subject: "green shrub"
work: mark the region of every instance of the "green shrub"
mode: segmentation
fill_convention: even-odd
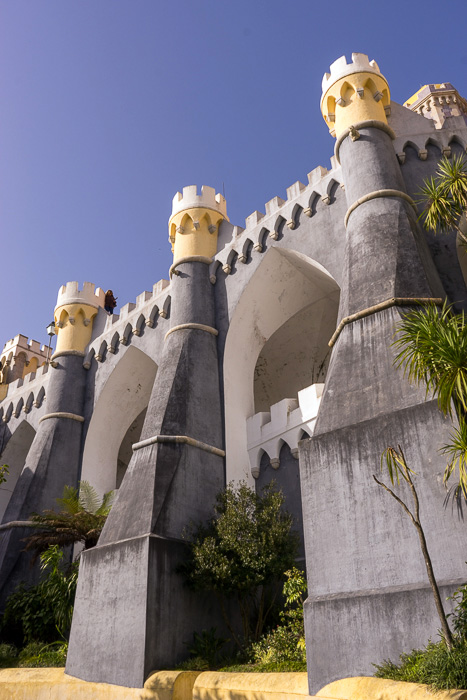
[[[44,645],[43,643],[33,642],[27,645],[19,654],[16,666],[21,667],[35,668],[42,667],[64,667],[66,663],[66,659],[69,643],[62,641]]]
[[[303,607],[304,597],[306,593],[306,582],[303,572],[294,567],[285,572],[286,580],[283,587],[283,594],[285,598],[284,608],[280,613],[281,624],[264,636],[258,642],[251,644],[251,652],[254,662],[261,665],[280,664],[294,662],[306,666],[306,652],[304,632]]]
[[[298,542],[296,534],[291,531],[293,521],[292,516],[283,510],[284,500],[283,494],[274,490],[276,485],[272,482],[265,487],[260,495],[243,483],[236,486],[231,484],[218,495],[213,516],[207,524],[201,524],[190,533],[185,533],[190,546],[185,561],[179,568],[187,583],[195,589],[211,592],[218,598],[224,620],[234,642],[240,651],[245,651],[251,640],[259,640],[267,622],[280,588],[283,572],[293,565]],[[237,603],[242,625],[242,635],[230,617],[233,600]]]
[[[425,649],[414,650],[409,654],[401,654],[399,666],[388,660],[379,665],[374,665],[376,669],[375,677],[410,682],[427,684],[438,690],[445,689],[460,689],[467,688],[467,642],[463,640],[458,640],[450,652],[443,640],[434,644],[431,640]]]
[[[212,627],[208,630],[204,630],[200,633],[195,632],[193,635],[193,642],[189,645],[190,661],[196,659],[198,663],[203,662],[209,668],[215,668],[219,660],[221,650],[229,640],[217,636],[215,627]]]
[[[8,598],[2,622],[2,637],[8,641],[13,641],[19,646],[38,640],[42,643],[52,642],[66,634],[71,624],[74,598],[76,590],[78,571],[78,564],[74,564],[65,571],[63,563],[63,551],[56,545],[51,547],[41,555],[41,568],[44,579],[38,584],[27,589],[22,583],[13,594]]]
[[[11,644],[2,643],[0,646],[0,668],[10,668],[16,666],[17,662],[18,652],[17,648]]]
[[[447,617],[452,617],[452,624],[456,635],[460,640],[467,641],[467,584],[465,584],[457,589],[454,593],[448,600],[453,600],[455,603],[454,611],[452,614],[448,614]]]

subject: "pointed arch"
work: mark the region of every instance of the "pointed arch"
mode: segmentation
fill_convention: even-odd
[[[125,327],[123,333],[120,337],[120,342],[121,344],[126,346],[128,344],[132,334],[133,330],[131,325],[132,324],[128,322]]]
[[[145,322],[146,324],[149,328],[153,328],[156,322],[157,316],[159,312],[159,309],[158,305],[154,305],[148,317]]]
[[[115,331],[112,337],[109,349],[110,354],[115,354],[117,351],[120,340],[120,337],[118,331]]]
[[[34,401],[34,396],[33,392],[30,392],[23,407],[23,410],[25,414],[29,413],[33,405]]]
[[[159,316],[165,319],[169,318],[170,314],[171,298],[170,293],[165,299],[162,308],[159,312]]]
[[[142,314],[140,314],[133,329],[133,334],[137,337],[141,336],[144,332],[145,322],[145,316]]]
[[[117,487],[118,455],[123,439],[132,424],[148,404],[157,370],[157,365],[150,357],[131,344],[108,378],[96,402],[85,441],[81,478],[88,481],[102,494]]]
[[[247,446],[246,420],[257,412],[269,411],[269,407],[285,398],[292,398],[300,390],[316,381],[315,375],[325,373],[329,355],[328,343],[336,324],[340,288],[329,273],[318,263],[304,255],[288,249],[273,247],[266,254],[242,294],[233,313],[226,338],[224,358],[224,382],[227,466],[227,481],[239,479],[251,479]],[[304,336],[304,326],[308,330]],[[308,339],[302,343],[301,337]]]
[[[104,361],[106,357],[107,348],[107,344],[106,340],[103,340],[100,345],[98,351],[95,356],[96,361],[100,362],[104,362]]]
[[[20,416],[21,412],[22,409],[24,405],[24,400],[22,396],[18,401],[14,412],[14,416],[17,418]]]
[[[45,396],[45,390],[43,386],[41,386],[37,394],[34,404],[35,407],[38,408],[41,406]]]

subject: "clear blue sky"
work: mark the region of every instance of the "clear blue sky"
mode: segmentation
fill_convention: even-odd
[[[357,50],[376,60],[389,82],[394,100],[402,102],[425,83],[449,81],[467,98],[466,0],[371,2],[366,6],[349,1],[279,0],[0,0],[0,293],[1,303],[0,346],[19,332],[47,344],[46,326],[52,318],[59,285],[71,280],[90,281],[115,291],[123,305],[166,275],[172,258],[166,234],[173,194],[187,184],[206,184],[225,191],[230,221],[243,226],[245,217],[276,195],[285,197],[285,189],[319,164],[327,167],[334,147],[319,110],[322,75],[337,57]]]

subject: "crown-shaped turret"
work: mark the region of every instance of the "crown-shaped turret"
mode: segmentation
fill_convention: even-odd
[[[206,186],[201,186],[201,194],[198,194],[197,185],[182,188],[184,193],[177,192],[173,199],[172,208],[172,214],[169,220],[169,237],[174,255],[174,261],[189,257],[197,256],[211,258],[215,255],[217,248],[217,240],[218,226],[224,219],[228,220],[225,199],[220,193],[216,193],[214,188]]]
[[[381,73],[378,65],[374,60],[370,61],[367,55],[360,53],[353,53],[351,62],[347,63],[346,57],[342,56],[331,65],[330,72],[324,74],[322,85],[321,111],[332,135],[338,137],[350,127],[364,121],[375,120],[387,124],[387,116],[390,111],[390,93],[388,83]]]
[[[193,208],[204,208],[216,211],[221,214],[223,218],[227,218],[226,200],[220,193],[216,193],[214,188],[202,185],[201,190],[201,194],[198,194],[196,185],[183,187],[183,193],[177,192],[173,199],[172,206],[172,213],[171,218],[178,213],[185,210]]]
[[[104,306],[105,293],[100,287],[96,289],[94,284],[89,282],[84,282],[80,291],[78,281],[73,281],[61,286],[59,290],[55,310],[66,304],[85,304],[96,308]]]
[[[56,351],[54,357],[64,354],[74,354],[83,355],[85,349],[91,338],[92,322],[98,311],[99,307],[104,307],[105,294],[103,290],[88,282],[84,282],[82,289],[80,291],[78,282],[72,281],[61,287],[58,294],[57,303],[54,312],[55,327],[58,335]]]

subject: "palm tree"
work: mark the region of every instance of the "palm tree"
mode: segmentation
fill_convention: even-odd
[[[430,230],[435,231],[440,230],[444,232],[455,229],[465,244],[467,244],[467,238],[459,226],[461,216],[467,212],[467,163],[463,155],[455,156],[450,160],[446,157],[441,160],[438,166],[436,177],[427,178],[419,192],[420,197],[419,201],[423,206],[422,216],[425,226]]]
[[[459,503],[462,495],[467,502],[467,326],[464,313],[454,314],[447,304],[440,310],[433,304],[405,316],[398,327],[398,334],[393,346],[400,350],[395,360],[396,365],[402,367],[409,380],[426,386],[427,393],[437,397],[440,410],[446,415],[457,417],[458,427],[453,428],[450,442],[441,449],[449,458],[444,475],[445,485],[457,466],[459,481],[453,488],[452,493]]]
[[[80,542],[84,544],[84,549],[89,549],[96,545],[100,534],[111,508],[114,492],[107,492],[101,500],[94,488],[86,481],[81,481],[79,490],[73,487],[65,486],[62,497],[55,500],[60,507],[60,511],[46,510],[42,514],[33,513],[30,521],[37,526],[38,531],[26,538],[26,550],[34,550],[39,554],[52,545],[58,545],[62,547]]]

